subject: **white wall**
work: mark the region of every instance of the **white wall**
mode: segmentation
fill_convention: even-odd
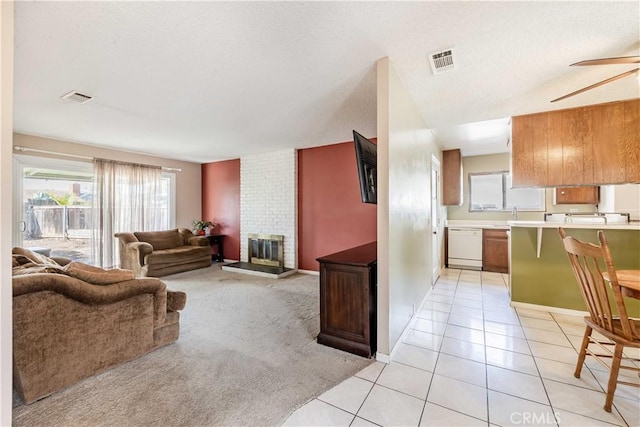
[[[599,212],[610,212],[629,213],[631,220],[640,221],[640,184],[624,184],[622,185],[615,185],[601,186],[600,193],[600,199]]]
[[[378,220],[378,352],[389,355],[419,305],[430,289],[432,280],[431,225],[431,154],[441,160],[441,152],[404,85],[386,57],[378,61]]]
[[[5,426],[11,425],[12,410],[12,302],[11,269],[12,211],[12,204],[6,202],[12,200],[12,117],[13,95],[13,22],[14,17],[13,12],[14,6],[12,1],[1,1],[0,6],[0,43],[2,52],[0,66],[0,93],[1,97],[0,110],[0,200],[4,201],[0,205],[0,356],[0,425]]]
[[[66,154],[101,158],[120,161],[133,162],[164,167],[181,168],[181,172],[176,172],[176,227],[193,228],[192,221],[201,219],[202,213],[202,191],[201,164],[193,163],[134,153],[63,141],[15,133],[14,138],[14,145]],[[34,155],[42,157],[57,157],[52,155],[48,155],[26,151],[19,153],[25,155]],[[65,156],[58,156],[64,160]]]
[[[240,253],[241,261],[248,262],[248,233],[258,233],[284,235],[284,247],[285,267],[292,268],[297,268],[297,153],[295,149],[290,149],[263,154],[243,156],[240,160],[240,186],[241,190],[240,203]]]

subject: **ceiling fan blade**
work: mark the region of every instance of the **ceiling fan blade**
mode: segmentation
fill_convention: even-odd
[[[550,102],[556,102],[573,96],[592,89],[617,80],[625,77],[639,72],[640,68],[637,68],[615,76],[583,88],[553,100]]]
[[[571,66],[599,65],[624,64],[631,64],[640,63],[640,56],[628,56],[626,57],[621,57],[605,58],[581,61],[570,65]]]

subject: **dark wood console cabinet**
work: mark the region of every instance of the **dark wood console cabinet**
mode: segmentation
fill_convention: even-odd
[[[316,259],[320,264],[320,332],[317,338],[318,343],[370,358],[375,355],[377,338],[376,296],[377,278],[377,242],[367,244]]]

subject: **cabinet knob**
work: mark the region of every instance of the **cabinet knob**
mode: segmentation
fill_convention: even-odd
[[[564,195],[565,193],[565,191],[561,191],[561,195]]]

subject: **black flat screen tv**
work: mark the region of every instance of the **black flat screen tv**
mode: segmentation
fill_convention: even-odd
[[[361,198],[363,203],[377,204],[377,147],[374,143],[357,132],[353,129],[353,133],[360,188]]]

